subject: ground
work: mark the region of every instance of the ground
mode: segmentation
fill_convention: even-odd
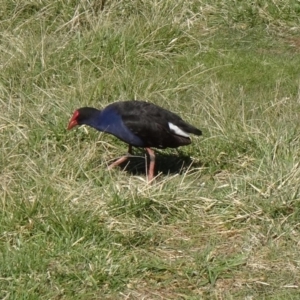
[[[0,158],[0,299],[298,299],[300,282],[299,227],[300,204],[299,183],[300,178],[299,157],[300,100],[299,87],[299,1],[180,1],[101,1],[78,1],[3,1],[0,12],[1,19],[0,126],[1,145]],[[87,105],[102,108],[116,100],[147,100],[171,110],[204,132],[202,137],[192,137],[192,144],[177,150],[157,150],[156,180],[151,186],[147,182],[144,149],[134,149],[137,156],[121,167],[108,171],[107,164],[126,153],[127,145],[106,134],[84,127],[71,131],[65,130],[74,109]]]

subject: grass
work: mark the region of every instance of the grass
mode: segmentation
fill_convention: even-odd
[[[0,14],[1,18],[0,129],[1,142],[0,163],[0,299],[298,299],[300,282],[299,229],[300,204],[299,131],[299,1],[173,1],[107,1],[102,9],[97,1],[2,1]],[[74,109],[87,105],[101,108],[109,103],[123,99],[144,99],[172,110],[203,131],[203,138],[193,138],[192,145],[175,150],[157,151],[157,180],[150,186],[145,180],[144,152],[135,150],[139,158],[131,159],[127,167],[107,171],[107,165],[126,151],[126,145],[112,137],[85,127],[66,132],[67,123]]]

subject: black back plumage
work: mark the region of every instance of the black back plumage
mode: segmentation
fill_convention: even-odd
[[[132,133],[140,138],[144,143],[144,147],[154,147],[163,149],[168,147],[173,148],[190,144],[191,141],[187,134],[201,135],[202,133],[199,129],[183,121],[181,117],[165,109],[154,104],[143,101],[124,101],[122,102],[116,102],[108,106],[107,108],[112,108],[120,115],[124,124]],[[184,134],[179,134],[170,128],[170,123],[180,129]]]

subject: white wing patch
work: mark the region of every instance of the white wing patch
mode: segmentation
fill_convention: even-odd
[[[177,126],[173,124],[170,122],[168,122],[169,127],[171,131],[175,133],[177,135],[185,137],[189,137],[189,134],[185,132]]]

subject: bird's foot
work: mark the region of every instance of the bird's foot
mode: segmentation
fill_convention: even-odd
[[[130,156],[126,155],[118,159],[114,162],[108,166],[108,170],[110,170],[115,167],[121,164],[127,160],[128,160],[128,157]]]

